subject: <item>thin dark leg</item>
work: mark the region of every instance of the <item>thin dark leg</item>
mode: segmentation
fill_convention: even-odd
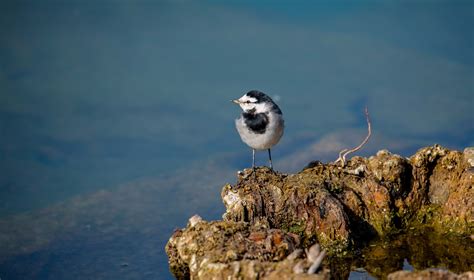
[[[272,150],[268,149],[269,161],[270,165],[270,169],[273,170],[272,160],[271,155],[271,151]]]

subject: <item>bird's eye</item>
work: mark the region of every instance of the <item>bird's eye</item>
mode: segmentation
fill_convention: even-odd
[[[245,103],[250,104],[251,102],[250,101],[246,101]]]

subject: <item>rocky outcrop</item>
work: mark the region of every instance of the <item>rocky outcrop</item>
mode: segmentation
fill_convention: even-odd
[[[428,227],[440,233],[452,233],[469,236],[474,227],[473,151],[467,148],[463,153],[435,145],[420,150],[408,159],[384,150],[369,158],[354,157],[343,168],[336,165],[313,162],[298,174],[284,174],[276,173],[267,168],[258,168],[254,173],[249,169],[239,172],[237,184],[223,186],[222,195],[226,210],[222,221],[212,222],[201,221],[182,230],[176,231],[166,246],[171,270],[177,278],[211,279],[230,276],[236,278],[253,279],[255,275],[266,278],[276,273],[289,273],[295,277],[295,266],[305,258],[304,254],[290,261],[286,257],[299,248],[307,248],[317,242],[333,256],[342,255],[362,246],[372,238],[389,235],[413,227]],[[320,276],[325,278],[324,269]]]
[[[277,229],[270,229],[266,224],[226,221],[219,221],[209,222],[201,220],[198,216],[194,216],[190,221],[186,229],[176,231],[168,243],[166,249],[169,257],[175,261],[170,263],[170,269],[179,280],[191,277],[198,279],[237,279],[241,278],[250,279],[256,279],[265,275],[271,279],[288,279],[288,276],[293,275],[293,268],[299,265],[303,271],[309,269],[310,262],[298,264],[300,260],[298,255],[287,257],[300,246],[300,240],[298,235]],[[320,279],[329,279],[327,272],[320,275]]]

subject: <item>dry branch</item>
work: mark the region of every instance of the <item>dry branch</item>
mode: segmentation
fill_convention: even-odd
[[[341,150],[339,154],[339,158],[333,163],[337,164],[338,162],[342,162],[342,167],[344,167],[346,162],[346,156],[352,153],[361,149],[368,141],[371,135],[371,124],[369,114],[367,106],[365,109],[365,113],[368,129],[368,133],[365,139],[363,140],[361,144],[354,148],[350,149],[345,149]]]

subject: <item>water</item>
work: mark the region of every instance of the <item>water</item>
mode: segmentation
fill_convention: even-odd
[[[300,170],[309,160],[334,161],[340,148],[356,145],[365,135],[364,106],[369,106],[375,134],[361,155],[370,155],[382,147],[407,156],[420,147],[437,143],[457,150],[474,144],[474,128],[472,116],[474,82],[473,77],[472,3],[391,3],[301,2],[296,5],[281,3],[271,6],[249,2],[234,3],[117,3],[1,2],[0,9],[0,238],[0,277],[8,279],[76,279],[81,278],[170,279],[163,247],[175,228],[182,227],[195,212],[207,219],[219,219],[223,211],[219,190],[225,182],[235,182],[235,171],[250,166],[251,152],[240,142],[232,121],[240,112],[230,101],[251,89],[259,89],[276,98],[285,115],[287,129],[281,142],[273,151],[276,169],[287,172]],[[259,153],[258,164],[265,164],[265,153]]]
[[[343,260],[336,260],[332,261],[336,264],[335,272],[339,267],[341,278],[358,279],[386,279],[390,273],[400,270],[414,271],[429,268],[445,269],[458,273],[462,273],[466,271],[472,271],[474,267],[472,260],[474,253],[474,241],[468,237],[463,237],[447,235],[439,235],[429,231],[412,230],[393,237],[388,237],[382,240],[376,240],[372,242],[365,248],[356,257]],[[349,277],[345,277],[348,273]]]

